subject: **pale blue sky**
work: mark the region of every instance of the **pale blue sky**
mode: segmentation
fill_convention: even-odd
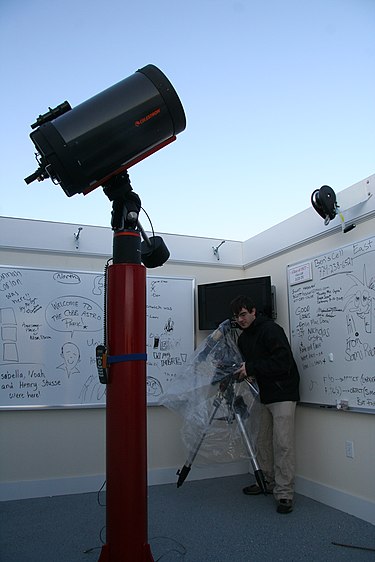
[[[325,183],[337,192],[375,172],[375,0],[176,0],[100,1],[2,0],[0,10],[2,164],[0,170],[0,215],[104,226],[110,226],[110,204],[100,188],[86,197],[79,195],[69,198],[48,180],[26,186],[23,178],[35,171],[34,146],[29,138],[30,126],[38,115],[66,100],[74,107],[150,63],[155,64],[167,75],[178,93],[186,112],[187,128],[172,144],[129,170],[132,184],[158,232],[212,237],[219,239],[245,240],[309,207],[311,193]],[[145,229],[150,229],[145,214],[140,219]]]

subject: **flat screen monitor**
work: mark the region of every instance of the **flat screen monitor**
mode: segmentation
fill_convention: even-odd
[[[214,330],[225,320],[231,317],[230,303],[235,298],[240,295],[250,296],[256,305],[257,312],[267,315],[271,318],[274,317],[273,296],[270,276],[259,277],[198,285],[198,318],[200,330]]]

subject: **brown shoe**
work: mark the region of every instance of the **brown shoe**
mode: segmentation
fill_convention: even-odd
[[[293,511],[293,503],[291,499],[280,499],[279,501],[278,499],[277,512],[280,513],[285,514],[289,513]]]
[[[243,493],[247,495],[259,495],[263,493],[263,492],[260,487],[256,484],[254,484],[247,487],[243,488]],[[268,487],[266,487],[266,490],[268,494],[272,494],[274,492]]]

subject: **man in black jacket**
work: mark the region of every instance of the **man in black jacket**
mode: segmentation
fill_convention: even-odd
[[[255,379],[258,385],[261,405],[260,412],[260,425],[257,443],[257,459],[266,481],[268,491],[273,494],[277,502],[277,512],[282,513],[290,513],[293,509],[295,466],[294,431],[294,423],[296,403],[299,399],[299,374],[284,330],[267,316],[257,315],[255,304],[248,296],[240,296],[232,301],[231,308],[235,320],[242,331],[238,340],[238,346],[243,356],[244,360],[238,372],[238,379]],[[246,495],[256,495],[261,493],[259,486],[255,484],[242,489]]]

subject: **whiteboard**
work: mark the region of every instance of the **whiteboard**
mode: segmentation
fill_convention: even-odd
[[[96,346],[103,343],[104,319],[104,273],[0,266],[0,409],[18,409],[80,407],[105,407],[106,386],[99,383],[96,365]],[[194,348],[194,279],[147,276],[146,306],[147,400],[148,405],[156,405],[180,373]]]
[[[301,402],[346,410],[375,413],[375,237],[368,238],[289,266],[287,270],[291,346],[301,375]]]

